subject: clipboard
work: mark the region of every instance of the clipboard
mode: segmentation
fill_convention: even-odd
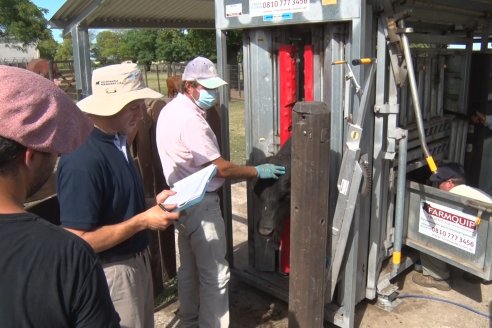
[[[177,204],[177,206],[172,212],[182,211],[199,203],[202,201],[207,189],[208,185],[213,177],[215,176],[217,169],[215,164],[210,164],[210,165],[202,169],[175,183],[172,189],[176,194],[169,197],[164,201],[163,205],[172,204]]]

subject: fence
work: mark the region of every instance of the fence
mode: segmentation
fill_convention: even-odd
[[[161,63],[157,64],[152,64],[149,71],[146,70],[144,65],[139,65],[143,73],[147,86],[163,94],[167,94],[167,88],[166,81],[169,76],[178,75],[182,75],[186,64],[184,63]],[[54,68],[57,72],[57,76],[61,87],[69,96],[75,100],[79,100],[80,96],[77,91],[73,65],[73,61],[58,61],[53,63]],[[243,98],[244,94],[244,85],[242,65],[238,64],[235,65],[227,65],[224,78],[229,85],[230,98]],[[18,60],[2,58],[0,64],[5,65],[27,68],[28,61],[24,60]]]
[[[144,72],[144,76],[147,86],[163,94],[167,94],[167,89],[166,80],[169,76],[178,75],[182,75],[186,64],[184,63],[163,63],[161,64],[152,64],[149,71],[145,70],[145,65],[140,65],[141,70]],[[240,63],[236,65],[227,65],[224,78],[229,84],[230,97],[237,98],[242,98],[244,94],[244,86],[242,66]]]
[[[10,58],[0,58],[0,65],[14,66],[15,67],[26,68],[29,60],[28,59]]]

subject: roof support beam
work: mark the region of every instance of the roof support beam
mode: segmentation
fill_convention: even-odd
[[[484,12],[484,13],[492,10],[492,3],[486,1],[466,0],[468,1],[458,0],[433,0],[434,3],[446,6],[457,8],[461,8],[470,11],[475,11]]]
[[[88,28],[82,28],[76,25],[71,28],[73,53],[74,65],[75,79],[76,81],[77,97],[80,100],[91,94],[91,82],[92,72],[90,56],[90,45]]]
[[[72,31],[73,28],[82,24],[80,23],[82,22],[94,12],[105,0],[94,0],[82,11],[78,17],[77,17],[67,25],[64,28],[63,35],[67,34]]]

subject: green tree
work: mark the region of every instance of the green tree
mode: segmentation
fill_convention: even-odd
[[[127,42],[127,39],[126,34],[131,30],[124,30],[120,32],[120,43],[118,51],[119,53],[119,57],[120,57],[122,61],[126,61],[137,62],[137,57],[136,53],[135,53]]]
[[[52,37],[48,38],[50,39],[42,40],[39,42],[37,47],[40,52],[40,57],[43,58],[47,59],[52,60],[55,58],[58,48],[58,44]]]
[[[31,44],[35,44],[42,40],[47,40],[52,37],[50,31],[47,26],[47,20],[43,17],[47,10],[38,7],[28,0],[0,0],[0,38],[1,38],[8,43],[20,42],[25,46]]]
[[[56,61],[69,61],[73,60],[73,54],[72,39],[70,33],[68,36],[64,37],[63,42],[58,46],[55,58]]]
[[[161,60],[167,62],[176,62],[187,61],[193,58],[192,52],[184,30],[176,29],[162,29],[157,32],[156,43],[156,59]]]
[[[217,60],[216,43],[216,37],[215,30],[206,30],[200,29],[190,30],[168,29],[162,29],[158,31],[156,43],[157,47],[156,52],[156,59],[168,62],[179,62],[191,60],[197,56],[204,56],[215,62]],[[241,59],[239,55],[242,45],[242,31],[227,31],[227,36],[228,56],[230,63],[236,63]]]
[[[183,30],[175,29],[162,29],[157,32],[156,45],[156,59],[164,61],[169,63],[185,61],[193,58],[190,47]]]
[[[157,30],[153,29],[134,29],[128,31],[122,35],[122,42],[125,46],[123,48],[127,54],[132,54],[133,58],[140,64],[145,65],[147,70],[150,70],[151,63],[156,60],[156,46]]]
[[[106,65],[119,63],[123,60],[121,56],[122,42],[123,41],[122,34],[108,30],[99,32],[96,37],[96,41],[92,47],[92,54],[96,61],[99,61],[101,65],[105,66]]]
[[[210,30],[196,29],[194,30],[189,30],[186,36],[188,42],[192,53],[192,57],[201,56],[208,58],[213,62],[216,62],[217,58],[216,43],[216,34],[215,30]]]
[[[241,30],[232,30],[226,31],[227,41],[227,55],[229,64],[236,64],[242,61],[242,47],[243,43],[242,39],[243,35]]]

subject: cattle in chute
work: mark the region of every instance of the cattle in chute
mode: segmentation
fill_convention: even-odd
[[[174,98],[179,93],[181,82],[182,82],[181,75],[175,75],[173,76],[169,76],[166,81],[168,98]]]
[[[50,61],[46,59],[32,59],[27,65],[27,69],[48,79],[50,79]],[[59,76],[58,68],[56,63],[52,63],[52,74],[51,78],[56,80]]]
[[[291,139],[289,139],[282,147],[277,154],[266,158],[264,163],[268,163],[285,166],[287,172],[277,180],[273,179],[258,179],[255,183],[253,189],[254,193],[258,196],[260,203],[260,217],[257,228],[259,234],[271,238],[276,242],[279,242],[282,231],[284,227],[284,221],[289,217],[290,213],[291,187]]]

